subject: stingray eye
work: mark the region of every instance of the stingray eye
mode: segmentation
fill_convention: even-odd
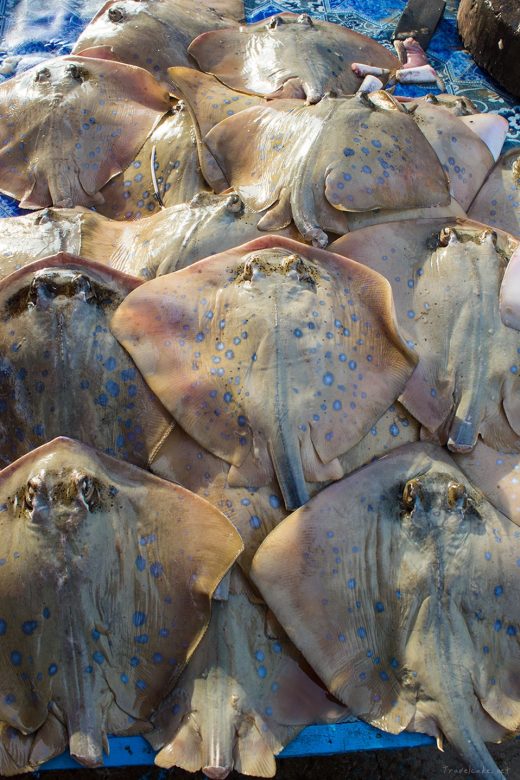
[[[26,509],[31,510],[33,509],[34,501],[39,485],[39,479],[33,478],[28,481],[24,497],[24,505]]]
[[[115,23],[119,23],[123,22],[125,18],[125,14],[123,9],[115,7],[108,10],[108,16],[111,22]]]
[[[82,82],[86,79],[88,75],[88,71],[84,68],[81,67],[76,64],[72,63],[67,68],[67,74],[73,79],[77,81]]]
[[[89,279],[83,275],[80,274],[74,279],[73,286],[74,295],[87,302],[90,302],[96,299],[96,295]]]
[[[50,79],[51,75],[51,71],[47,68],[43,68],[37,72],[34,78],[35,81],[39,83],[44,82]]]
[[[416,479],[412,479],[407,482],[403,490],[402,500],[404,507],[408,510],[412,510],[415,505],[417,497],[419,497],[421,493],[420,482]]]
[[[95,494],[95,486],[94,481],[90,476],[84,475],[78,478],[77,485],[78,489],[87,505],[91,505],[93,501]]]
[[[274,17],[265,25],[266,29],[276,29],[285,22],[282,21],[284,20],[279,17]]]
[[[243,204],[239,196],[235,193],[228,197],[226,204],[226,209],[233,213],[237,213],[242,210]]]
[[[462,483],[450,482],[448,486],[447,499],[448,505],[451,509],[460,508],[464,509],[467,505],[467,495],[465,487]]]
[[[297,22],[300,24],[304,24],[308,26],[313,26],[313,22],[311,18],[308,14],[300,14],[298,17]]]

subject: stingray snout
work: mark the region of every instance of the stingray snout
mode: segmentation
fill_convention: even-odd
[[[212,780],[223,780],[228,776],[231,771],[231,767],[219,767],[209,766],[202,769],[204,775],[205,775]]]

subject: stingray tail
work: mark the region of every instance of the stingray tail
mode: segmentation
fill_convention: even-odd
[[[294,510],[306,503],[309,499],[308,488],[304,477],[298,438],[292,442],[281,428],[275,443],[270,443],[269,450],[274,466],[276,475],[287,510]]]
[[[484,776],[490,780],[504,780],[504,776],[494,761],[479,733],[473,717],[467,706],[463,708],[457,708],[456,712],[445,707],[440,724],[442,731],[449,742],[467,764],[471,771],[480,776]]]

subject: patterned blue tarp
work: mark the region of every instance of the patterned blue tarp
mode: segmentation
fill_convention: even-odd
[[[87,22],[103,4],[103,0],[0,0],[0,81],[49,57],[67,54]],[[448,92],[468,96],[480,110],[497,112],[508,118],[510,130],[505,149],[520,145],[520,105],[477,66],[468,53],[464,51],[457,31],[456,16],[458,0],[448,0],[446,11],[428,48],[430,61],[443,78]],[[348,26],[373,38],[392,50],[392,33],[406,4],[406,0],[245,0],[246,18],[251,23],[283,11],[306,12],[316,17]],[[10,216],[21,213],[14,200],[0,194],[0,216]],[[397,94],[419,95],[439,91],[425,86],[397,86]]]

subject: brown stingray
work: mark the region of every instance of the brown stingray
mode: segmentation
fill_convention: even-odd
[[[400,399],[409,412],[441,442],[454,451],[472,450],[479,433],[487,444],[505,451],[520,451],[520,361],[518,353],[520,338],[518,332],[502,325],[499,308],[499,294],[505,267],[518,243],[504,232],[494,233],[480,223],[457,221],[442,225],[438,220],[409,223],[390,223],[353,232],[333,243],[334,251],[362,262],[385,276],[392,286],[400,329],[419,358],[419,364]]]
[[[476,446],[472,452],[452,455],[458,466],[474,484],[478,485],[489,501],[498,509],[516,524],[520,526],[520,459],[518,454],[509,454],[497,451],[485,445],[482,441],[478,441]],[[500,543],[500,537],[495,540]]]
[[[496,121],[496,133],[503,134],[500,149],[507,132],[507,121],[499,115],[485,114],[475,114],[467,116],[458,116],[446,106],[425,101],[418,102],[412,113],[420,129],[437,154],[449,179],[451,194],[464,210],[468,209],[473,199],[491,170],[495,161],[492,152],[486,143],[477,133],[481,119],[484,116],[486,131],[489,122]]]
[[[0,130],[0,191],[20,200],[21,208],[39,208],[51,205],[70,207],[104,202],[99,190],[115,175],[123,171],[132,160],[155,124],[170,107],[170,96],[145,70],[120,63],[82,57],[69,56],[48,60],[0,85],[0,110],[3,120]]]
[[[179,101],[172,110],[160,122],[147,139],[137,155],[124,172],[115,177],[103,188],[102,193],[105,202],[96,207],[96,211],[113,219],[136,219],[156,213],[162,206],[169,207],[187,202],[199,192],[208,188],[201,175],[197,150],[195,133],[191,119],[183,103]]]
[[[42,764],[64,752],[67,748],[68,740],[66,727],[53,712],[49,712],[45,721],[35,732],[24,734],[5,723],[0,723],[0,767],[2,776],[11,776],[32,771]]]
[[[250,573],[288,634],[333,693],[357,715],[392,734],[405,730],[425,732],[437,737],[440,745],[445,737],[476,773],[504,780],[484,744],[520,730],[520,614],[517,591],[520,542],[518,527],[492,506],[439,447],[420,443],[403,447],[328,488],[280,524],[260,547]]]
[[[208,631],[170,697],[163,703],[154,719],[155,730],[146,736],[156,750],[161,748],[154,762],[163,767],[179,766],[191,772],[202,770],[206,777],[224,780],[233,768],[246,775],[274,777],[276,770],[275,756],[306,725],[319,722],[332,723],[346,718],[348,711],[333,699],[319,683],[306,663],[281,629],[272,638],[267,631],[267,610],[265,605],[253,603],[250,597],[251,589],[235,566],[231,575],[232,582],[228,600],[215,603]]]
[[[24,266],[39,259],[63,252],[75,255],[81,255],[81,240],[83,215],[88,213],[78,209],[59,209],[50,208],[20,216],[3,218],[1,222],[0,241],[0,280]]]
[[[374,209],[406,209],[450,204],[447,179],[437,156],[405,108],[386,93],[373,93],[349,98],[325,98],[316,105],[306,106],[303,101],[281,100],[248,109],[221,122],[206,135],[206,142],[228,181],[251,208],[261,210],[271,207],[271,229],[284,225],[292,217],[302,236],[320,246],[328,244],[326,229],[335,232],[334,224],[317,220],[321,204],[327,202],[332,211],[368,211]]]
[[[520,238],[520,153],[519,149],[514,149],[501,157],[477,194],[468,211],[468,215],[472,218],[507,231]]]
[[[168,70],[169,80],[175,93],[181,96],[189,108],[196,134],[201,170],[204,177],[216,192],[221,191],[229,186],[226,178],[207,146],[204,139],[207,133],[224,119],[257,105],[264,105],[265,101],[261,98],[251,95],[238,92],[224,85],[213,76],[183,67],[175,67]]]
[[[273,474],[270,485],[259,487],[250,487],[245,484],[232,484],[244,480],[244,476],[227,462],[217,457],[202,447],[177,424],[165,440],[155,456],[149,468],[158,476],[180,484],[208,501],[218,509],[231,521],[242,537],[244,544],[244,549],[238,561],[244,572],[248,573],[253,556],[261,543],[276,525],[288,514],[283,505],[283,501]],[[244,475],[252,482],[259,481],[259,476],[265,480],[267,476],[254,473]]]
[[[351,68],[352,63],[357,62],[394,71],[401,67],[398,58],[376,41],[343,26],[315,19],[306,14],[283,13],[250,25],[204,33],[192,42],[188,50],[203,71],[212,73],[231,88],[274,98],[303,98],[309,103],[316,103],[327,93],[332,91],[344,95],[355,93],[363,80]],[[382,75],[384,83],[388,79]]]
[[[59,435],[70,436],[144,468],[174,424],[172,418],[149,390],[128,354],[122,349],[109,331],[109,324],[114,311],[127,294],[140,285],[141,281],[108,268],[68,255],[60,255],[33,263],[0,282],[0,465],[6,465],[27,452]]]
[[[100,765],[106,734],[142,731],[152,711],[172,687],[203,634],[209,620],[212,593],[241,550],[240,536],[216,509],[192,493],[70,439],[59,438],[35,450],[0,472],[0,491],[3,558],[0,573],[1,609],[1,720],[27,735],[44,726],[50,708],[67,728],[70,753],[87,766]]]
[[[146,69],[158,80],[167,81],[167,68],[176,65],[195,67],[194,61],[188,56],[187,49],[192,40],[202,33],[211,30],[228,27],[243,19],[244,9],[242,0],[215,0],[200,2],[196,0],[109,0],[99,11],[77,40],[73,52],[77,54],[85,52],[91,56],[108,57]]]
[[[336,458],[360,440],[402,389],[416,362],[396,331],[390,289],[381,276],[351,261],[280,237],[268,236],[202,261],[182,271],[144,284],[141,294],[133,293],[119,308],[111,324],[114,334],[132,355],[151,388],[188,433],[211,452],[249,474],[256,472],[266,485],[274,468],[287,508],[302,505],[309,496],[304,482],[340,478],[342,473]]]

